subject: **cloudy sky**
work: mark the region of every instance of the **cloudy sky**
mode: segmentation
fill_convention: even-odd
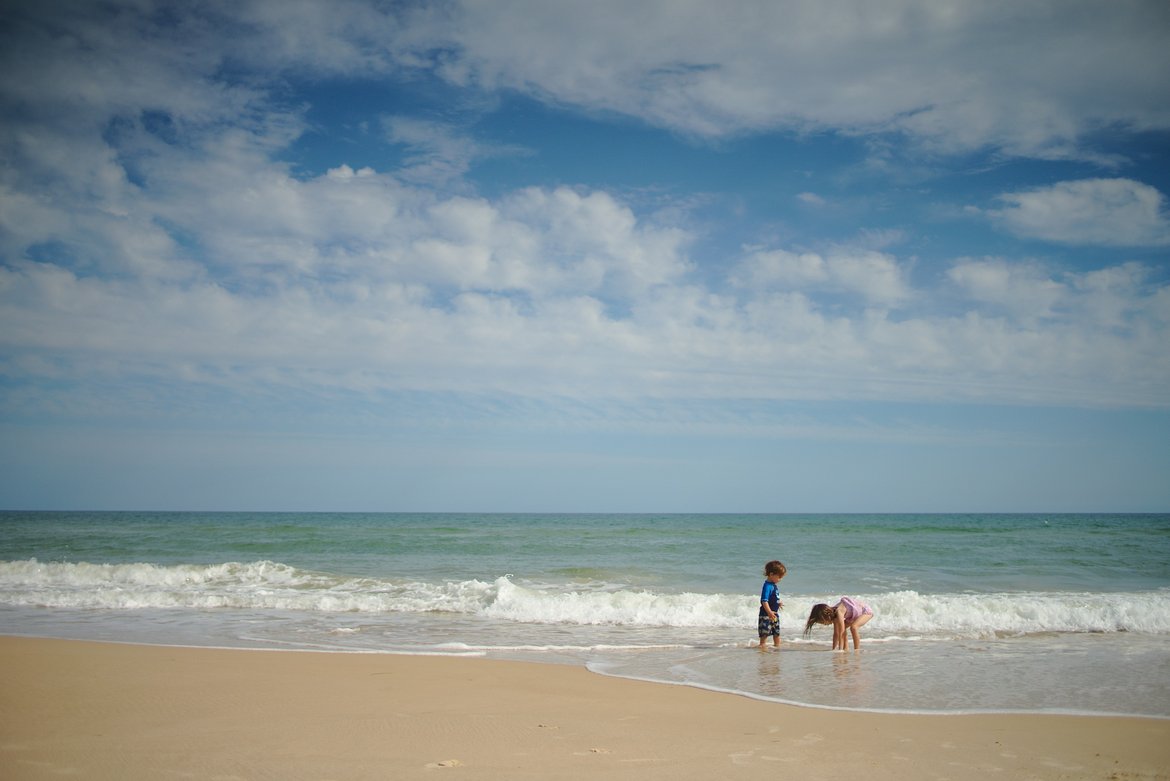
[[[793,512],[1170,510],[1170,5],[1162,0],[931,0],[479,2],[4,0],[0,4],[0,508]]]

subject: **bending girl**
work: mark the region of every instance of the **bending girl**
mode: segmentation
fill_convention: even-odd
[[[847,628],[852,635],[854,649],[859,648],[859,638],[858,629],[869,621],[873,615],[873,611],[868,605],[848,597],[842,597],[838,603],[832,606],[822,603],[815,605],[811,611],[804,632],[806,638],[810,635],[814,624],[832,624],[834,629],[832,650],[847,650],[847,638],[845,632]]]

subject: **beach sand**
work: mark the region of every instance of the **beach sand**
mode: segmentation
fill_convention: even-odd
[[[1170,779],[1170,720],[1042,715],[923,716],[862,713],[802,708],[684,687],[607,678],[573,666],[462,658],[207,649],[0,637],[0,779],[339,779],[755,779],[774,776],[807,779]]]

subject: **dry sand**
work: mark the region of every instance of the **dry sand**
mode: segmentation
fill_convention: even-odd
[[[339,779],[756,779],[770,777],[805,779],[1170,779],[1170,719],[1016,715],[922,716],[856,713],[793,707],[689,688],[606,678],[572,666],[469,659],[360,654],[222,650],[0,637],[0,779]]]

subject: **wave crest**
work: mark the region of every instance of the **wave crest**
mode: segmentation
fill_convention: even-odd
[[[662,593],[597,582],[586,588],[579,583],[526,583],[504,575],[490,582],[475,580],[432,582],[344,576],[311,571],[272,561],[194,565],[46,563],[33,560],[0,562],[0,605],[58,608],[123,610],[148,608],[290,610],[315,612],[406,613],[447,612],[522,623],[707,629],[754,630],[757,603],[753,594]],[[921,595],[914,590],[856,595],[874,608],[876,616],[865,631],[872,637],[981,637],[1035,633],[1134,632],[1170,635],[1170,589],[1133,593],[1072,593],[1060,592]],[[785,595],[786,610],[780,616],[785,634],[800,634],[809,609],[815,602],[836,602],[837,595]]]

